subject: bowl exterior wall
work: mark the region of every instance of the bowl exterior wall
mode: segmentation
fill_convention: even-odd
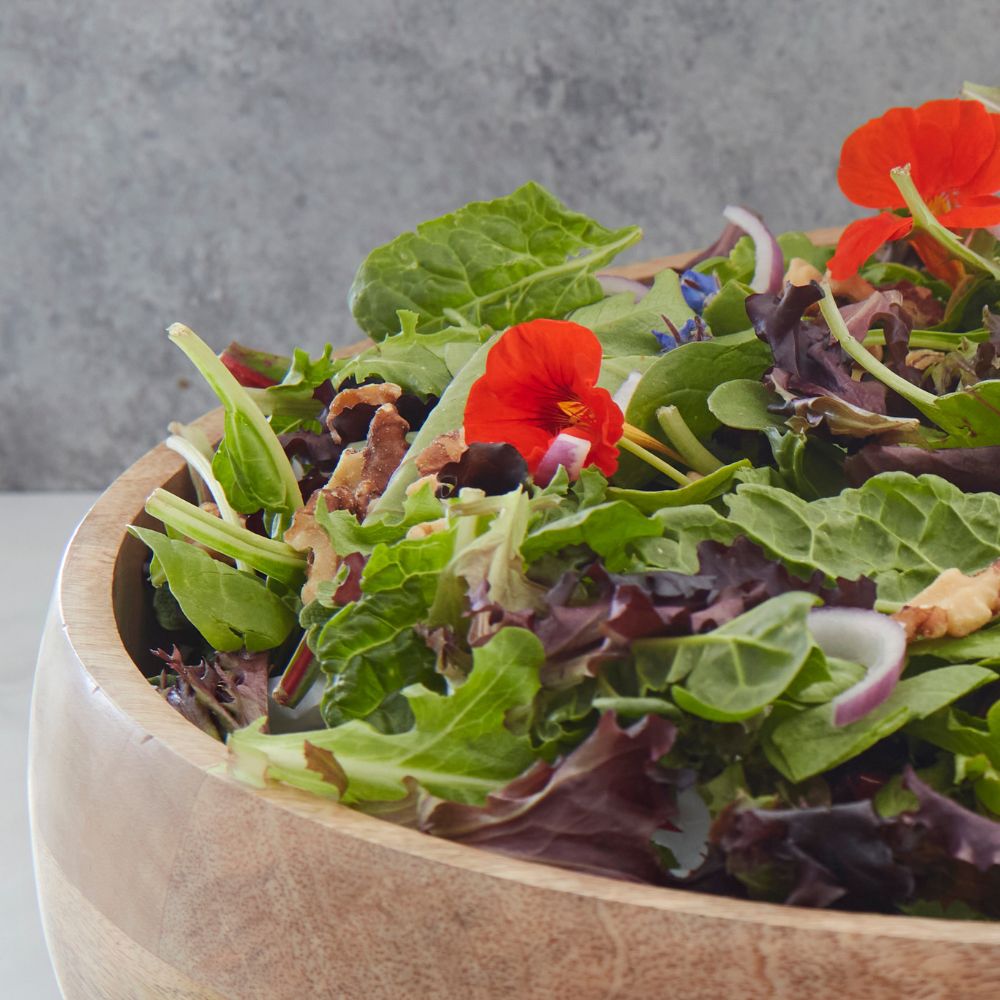
[[[34,844],[44,925],[61,986],[68,1000],[131,1000],[143,996],[198,1000],[307,1000],[327,997],[585,1000],[616,996],[688,998],[917,997],[996,997],[1000,991],[1000,936],[991,947],[925,937],[926,921],[899,921],[900,937],[853,931],[850,914],[836,932],[809,919],[772,921],[772,907],[758,907],[760,921],[742,919],[747,906],[707,913],[696,895],[662,892],[667,908],[629,900],[633,887],[512,862],[438,841],[429,855],[405,850],[411,834],[336,806],[281,791],[257,793],[182,758],[114,702],[77,657],[55,605],[41,649],[33,714],[30,781]],[[154,712],[169,710],[135,671]],[[402,836],[400,845],[371,836],[372,824]],[[537,885],[524,879],[525,870],[538,873]],[[205,738],[207,756],[222,754]]]

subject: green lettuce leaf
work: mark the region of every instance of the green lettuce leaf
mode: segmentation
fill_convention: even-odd
[[[506,628],[474,652],[474,665],[467,681],[450,695],[437,694],[420,687],[405,691],[415,721],[412,730],[387,735],[358,720],[330,730],[275,736],[261,734],[258,725],[234,733],[229,740],[231,772],[260,788],[268,778],[348,802],[389,801],[405,798],[411,780],[438,797],[453,801],[481,804],[487,795],[524,771],[536,759],[526,735],[515,735],[503,726],[508,714],[526,711],[539,687],[538,669],[544,658],[541,642],[527,630]]]
[[[652,330],[665,331],[667,318],[679,329],[695,315],[683,298],[677,272],[668,269],[657,274],[650,289],[638,303],[630,292],[612,295],[572,313],[569,319],[593,331],[601,342],[605,357],[617,357],[631,355],[658,355],[662,346],[653,334]]]
[[[966,573],[977,572],[1000,556],[1000,496],[990,493],[968,494],[936,476],[889,472],[871,478],[861,488],[845,490],[839,495],[809,502],[780,487],[751,482],[740,485],[735,493],[724,498],[728,517],[704,505],[658,511],[667,538],[676,541],[683,555],[681,568],[697,569],[691,558],[699,541],[708,539],[726,543],[744,534],[803,578],[818,568],[831,578],[869,576],[876,582],[880,601],[901,605],[930,583],[945,569],[955,567]],[[938,655],[934,643],[920,648]],[[939,648],[947,651],[950,641],[943,641]]]
[[[814,594],[792,591],[772,598],[707,633],[673,638],[641,639],[632,643],[637,672],[647,691],[663,690],[670,683],[673,700],[685,711],[711,721],[724,722],[738,721],[754,715],[781,695],[792,682],[810,655],[812,640],[806,624],[808,612],[818,602]]]
[[[170,590],[184,615],[213,648],[229,652],[245,648],[251,651],[265,650],[281,645],[297,621],[294,612],[278,595],[269,590],[259,578],[214,559],[202,549],[185,541],[171,539],[157,531],[132,526],[128,530],[151,549],[165,574]]]
[[[834,709],[829,703],[794,714],[777,713],[775,725],[766,733],[764,747],[771,764],[791,781],[799,782],[845,762],[914,720],[922,719],[943,708],[969,692],[997,678],[993,671],[973,665],[956,665],[929,671],[900,681],[888,699],[863,718],[846,726],[836,726],[833,721]]]
[[[351,309],[362,330],[378,341],[397,328],[396,311],[405,308],[418,314],[417,332],[435,333],[457,322],[475,327],[486,325],[498,329],[539,317],[557,317],[602,298],[601,286],[591,274],[642,237],[638,227],[609,230],[583,215],[570,211],[538,184],[529,182],[508,196],[489,202],[474,202],[453,213],[425,223],[372,252],[361,265],[350,292]]]
[[[448,327],[435,334],[421,334],[416,331],[417,314],[406,310],[400,310],[401,331],[390,336],[350,360],[337,371],[336,384],[352,377],[360,383],[372,376],[399,385],[403,390],[425,399],[430,396],[440,396],[460,368],[489,336],[488,328]]]
[[[547,522],[541,528],[529,532],[521,546],[521,555],[529,563],[543,555],[574,545],[585,544],[604,559],[606,567],[613,572],[626,568],[631,563],[625,549],[629,543],[640,538],[661,536],[663,528],[658,522],[644,515],[631,504],[620,500],[585,508]]]
[[[655,412],[663,406],[672,405],[677,407],[687,425],[697,438],[704,440],[721,424],[708,407],[708,399],[717,386],[732,379],[758,379],[772,362],[768,346],[752,336],[687,343],[665,354],[644,372],[625,413],[628,422],[656,438],[662,434]],[[638,487],[650,479],[653,473],[649,466],[631,456],[623,455],[614,483],[623,487]]]

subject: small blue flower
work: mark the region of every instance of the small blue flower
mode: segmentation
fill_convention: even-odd
[[[708,301],[719,291],[720,285],[718,278],[713,274],[702,274],[692,269],[688,269],[681,275],[680,284],[682,295],[687,305],[694,311],[700,315]]]
[[[679,346],[690,342],[711,339],[711,331],[699,315],[688,320],[679,329],[665,317],[663,317],[669,328],[669,332],[653,330],[652,333],[662,347],[660,353],[665,353]]]

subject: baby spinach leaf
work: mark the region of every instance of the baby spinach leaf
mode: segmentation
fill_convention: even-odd
[[[228,652],[246,648],[252,652],[277,647],[286,639],[295,623],[296,616],[280,597],[268,589],[260,579],[214,559],[202,549],[184,541],[174,540],[156,531],[132,526],[128,530],[153,551],[165,574],[172,593],[184,615],[213,648]]]
[[[723,285],[719,292],[708,301],[703,311],[703,317],[715,336],[720,336],[732,334],[749,329],[751,324],[745,305],[747,297],[753,293],[751,287],[742,281],[732,280]]]
[[[407,794],[407,778],[439,797],[457,802],[482,803],[487,795],[524,771],[535,759],[527,735],[513,735],[503,723],[514,710],[526,711],[538,689],[538,669],[544,658],[541,642],[525,629],[505,628],[485,645],[474,650],[474,665],[467,681],[450,695],[437,694],[421,687],[405,691],[415,721],[412,730],[387,735],[358,720],[334,728],[305,734],[263,735],[257,726],[238,731],[230,738],[231,770],[240,777],[260,787],[267,777],[347,802],[399,800]],[[306,744],[331,755],[348,781],[342,794],[337,783],[324,779],[307,765]]]
[[[691,431],[700,439],[706,439],[720,424],[708,407],[708,398],[717,386],[732,379],[744,378],[759,379],[772,361],[768,347],[751,335],[746,338],[692,342],[678,347],[659,358],[643,375],[627,408],[626,419],[633,425],[655,437],[662,432],[656,418],[656,410],[665,405],[676,405]],[[621,465],[615,479],[617,485],[628,487],[639,486],[650,478],[651,468],[631,456],[622,456]]]
[[[929,671],[900,681],[889,698],[857,722],[839,727],[833,723],[834,709],[829,703],[782,718],[765,736],[765,750],[772,765],[793,782],[799,782],[843,763],[895,732],[912,720],[925,718],[969,692],[997,678],[992,671],[973,665],[956,665]]]
[[[396,310],[409,309],[418,314],[417,333],[434,333],[454,324],[455,316],[471,326],[489,325],[497,330],[538,317],[558,317],[601,298],[601,286],[591,274],[641,238],[641,230],[634,226],[611,231],[583,215],[570,211],[540,185],[529,182],[508,196],[489,202],[474,202],[453,213],[422,224],[369,254],[357,273],[350,294],[351,309],[360,327],[375,340],[381,340],[397,327]]]
[[[781,404],[781,398],[758,380],[752,379],[736,379],[717,386],[707,398],[708,409],[723,425],[739,429],[754,430],[764,430],[769,427],[784,427],[786,417],[768,410],[769,406]]]
[[[805,618],[818,599],[814,594],[792,591],[770,599],[710,632],[691,636],[637,640],[632,645],[638,673],[648,690],[660,690],[672,683],[671,696],[684,711],[712,721],[726,722],[742,720],[756,714],[782,694],[805,663],[813,646]]]

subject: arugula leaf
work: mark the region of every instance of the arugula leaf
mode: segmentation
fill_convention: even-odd
[[[233,734],[229,739],[231,773],[261,788],[267,777],[346,802],[399,800],[407,795],[407,779],[412,779],[434,795],[451,801],[480,804],[492,792],[524,771],[535,759],[527,735],[516,736],[503,726],[507,715],[516,710],[526,710],[538,689],[538,669],[545,657],[539,639],[524,629],[506,628],[497,633],[487,644],[474,650],[474,665],[467,681],[449,696],[437,694],[420,687],[405,692],[415,721],[412,730],[387,735],[358,720],[335,728],[303,734],[270,736],[260,733],[258,724]],[[332,756],[347,780],[346,791],[307,765],[306,744]]]
[[[296,621],[295,614],[278,595],[269,590],[259,578],[218,561],[199,548],[187,542],[172,539],[154,530],[130,526],[128,530],[151,549],[166,575],[170,590],[185,616],[211,646],[218,650],[233,651],[246,647],[251,652],[277,647],[286,639]]]
[[[360,327],[375,340],[381,340],[396,327],[396,311],[407,308],[418,314],[418,333],[435,333],[454,323],[455,316],[474,326],[488,325],[498,330],[533,318],[559,316],[601,298],[601,287],[591,274],[641,238],[641,230],[634,226],[611,231],[583,215],[570,211],[542,187],[530,181],[508,196],[489,202],[474,202],[449,215],[425,223],[372,252],[361,265],[350,291],[351,309]]]
[[[985,719],[953,708],[935,713],[928,717],[910,724],[907,728],[908,733],[953,753],[971,757],[983,754],[994,767],[1000,767],[1000,702],[996,702]]]
[[[863,718],[849,725],[838,727],[833,722],[834,709],[829,703],[781,718],[769,731],[765,731],[764,748],[770,763],[792,782],[799,782],[828,770],[856,756],[913,720],[925,718],[971,691],[996,679],[996,674],[987,669],[971,665],[957,665],[932,670],[900,681],[888,699]]]
[[[673,700],[685,711],[703,718],[720,722],[738,721],[756,714],[782,694],[805,663],[812,647],[812,640],[806,624],[808,612],[819,600],[814,594],[796,590],[772,598],[707,633],[692,636],[635,640],[632,644],[638,674],[647,690],[661,690],[670,683]]]
[[[601,342],[605,357],[617,357],[629,355],[655,355],[660,353],[661,346],[652,331],[665,329],[667,319],[679,328],[696,315],[683,299],[677,272],[667,269],[657,274],[649,291],[637,303],[630,292],[613,295],[593,304],[577,310],[569,316],[571,320],[591,330]]]

